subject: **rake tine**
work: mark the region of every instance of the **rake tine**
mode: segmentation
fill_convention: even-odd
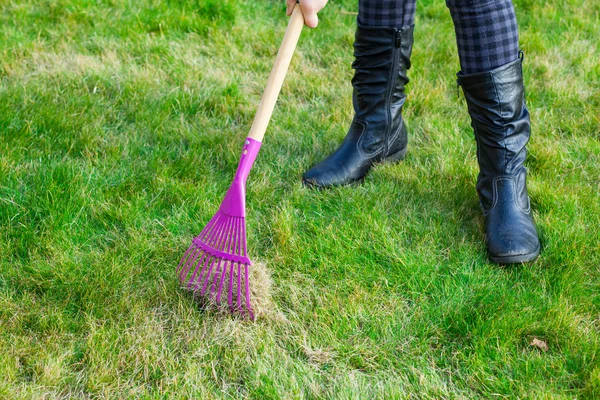
[[[233,232],[233,239],[232,245],[231,254],[238,255],[238,250],[240,238],[241,230],[241,226],[243,223],[243,219],[239,218],[240,219],[236,219],[236,224],[235,228]]]
[[[216,213],[213,217],[205,227],[202,231],[199,236],[203,239],[204,239],[212,232],[212,228],[216,225],[217,225],[222,216],[221,213]]]
[[[241,303],[241,267],[240,263],[238,263],[237,274],[237,309],[240,313],[242,312]]]
[[[209,254],[209,256],[203,264],[202,270],[195,280],[195,282],[193,277],[188,286],[191,287],[193,282],[195,284],[194,291],[197,291],[200,285],[200,281],[201,281],[205,271],[208,264],[212,259],[214,264],[214,260],[216,258]],[[213,246],[217,246],[216,245],[217,240],[220,240],[221,236],[220,235],[225,231],[227,222],[226,222],[221,225],[221,226],[218,234],[212,242]],[[212,269],[212,265],[211,263],[211,267]]]
[[[196,279],[196,276],[200,267],[200,265],[205,263],[206,261],[203,260],[209,260],[211,256],[208,252],[201,251],[202,256],[196,264],[194,271],[191,277],[188,282],[188,286],[187,284],[188,289],[191,289],[192,285]]]
[[[198,290],[202,280],[203,286],[200,295],[204,295],[206,286],[213,268],[216,257],[213,257],[208,271],[205,277],[204,274],[206,270],[206,266],[208,265],[208,260],[203,267],[201,274],[198,276],[196,285],[194,290]],[[215,248],[220,250],[222,245],[227,238],[226,234],[230,228],[232,222],[229,218],[223,224],[217,236],[213,242],[213,245]]]
[[[198,280],[198,284],[197,282],[196,291],[200,286],[200,282],[202,279],[202,288],[200,294],[202,296],[204,295],[207,287],[208,282],[210,281],[210,277],[217,257],[213,257],[209,268],[207,272],[205,277],[201,279],[200,277]]]
[[[187,250],[181,260],[177,268],[177,274],[180,274],[182,266],[184,265],[184,261],[187,260],[188,255],[189,255],[191,250],[196,248],[195,245],[192,244]]]
[[[186,263],[184,268],[182,270],[180,277],[180,281],[185,281],[190,270],[192,266],[196,261],[198,257],[202,252],[202,250],[197,248],[196,248],[194,252],[191,256]]]
[[[234,273],[235,262],[231,261],[229,264],[229,284],[227,290],[228,292],[227,301],[231,311],[234,312],[233,303],[233,295]],[[232,254],[239,255],[238,252],[240,245],[239,243],[242,239],[240,234],[241,232],[241,226],[243,226],[243,218],[240,218],[238,223],[234,231],[235,233],[235,240],[233,244]],[[217,297],[217,299],[220,299],[224,282],[225,272],[226,274],[227,264],[224,270],[222,279]]]
[[[210,227],[208,226],[205,228],[208,233],[214,233],[221,230],[224,225],[220,223],[222,218],[220,213],[217,213],[211,220],[212,224],[209,223],[211,229],[206,229]],[[194,270],[194,272],[188,283],[188,288],[191,288],[192,284],[196,277],[197,271],[200,264],[206,257],[206,253],[199,261]],[[196,259],[199,254],[197,254],[190,264],[190,268],[195,263]],[[189,269],[183,277],[179,278],[183,281],[186,279]],[[196,249],[200,252],[205,252],[201,249]],[[197,247],[195,244],[193,246]],[[202,233],[199,235],[202,236]]]
[[[231,262],[230,267],[229,285],[228,290],[228,304],[232,312],[234,311],[233,306],[233,277],[234,279],[233,272],[235,262]]]
[[[216,302],[219,303],[220,303],[221,296],[224,282],[224,280],[228,265],[226,261],[223,265],[223,267],[220,279],[218,292],[216,298]]]
[[[230,245],[232,240],[233,233],[232,233],[235,228],[236,220],[235,218],[230,218],[228,222],[230,222],[229,223],[224,239],[219,246],[218,250],[225,251],[226,248],[231,246]]]
[[[211,296],[214,296],[217,286],[223,285],[219,281],[219,275],[221,275],[221,279],[223,278],[223,274],[219,274],[222,259],[220,259],[216,269],[214,276],[213,284],[211,288]],[[233,232],[228,241],[227,248],[227,253],[231,253],[232,247],[231,249],[233,243],[235,248],[235,241],[237,240],[236,233],[237,228],[239,224],[239,221],[236,217],[234,220],[234,227],[232,231]],[[220,301],[218,297],[216,300],[217,304]],[[219,298],[220,296],[220,289],[219,291]]]
[[[225,221],[219,221],[219,224],[217,228],[212,233],[211,237],[206,241],[209,246],[217,248],[216,244],[221,237],[221,236],[226,229],[228,222],[229,222],[227,218],[222,218],[220,219],[225,219]]]
[[[223,264],[223,270],[221,274],[218,292],[216,298],[216,302],[219,303],[220,301],[226,274],[228,266],[230,267],[230,273],[232,270],[233,262],[230,260],[229,265],[227,261]],[[236,226],[234,232],[232,243],[229,245],[233,244],[233,249],[229,249],[227,251],[233,250],[233,254],[235,254],[235,250],[239,236],[238,233],[240,223],[243,223],[243,221],[240,217],[240,219],[236,219]],[[232,282],[230,277],[230,283],[228,293],[228,303],[231,307],[231,288]]]
[[[187,250],[184,256],[181,260],[178,266],[177,270],[177,274],[180,280],[181,280],[182,275],[186,268],[190,258],[191,257],[195,254],[196,250],[196,247],[193,243]]]
[[[244,264],[245,274],[245,292],[246,308],[251,320],[254,320],[254,314],[252,308],[250,304],[250,298],[249,277],[249,266],[248,264]]]
[[[221,274],[221,265],[223,260],[220,257],[215,268],[213,279],[213,281],[210,287],[211,288],[210,292],[210,296],[216,300],[216,297],[215,299],[217,289],[219,282],[219,277]]]
[[[226,226],[225,230],[220,234],[222,235],[218,240],[215,246],[216,249],[220,250],[224,247],[227,240],[230,240],[230,238],[227,234],[230,230],[233,223],[232,219],[228,219],[228,220],[224,226]],[[216,260],[216,257],[214,257],[205,277],[202,279],[203,283],[200,295],[203,296],[206,290],[208,282],[210,281],[210,277],[213,270],[214,264]],[[200,277],[197,284],[196,289],[198,289],[200,285]],[[219,257],[219,263],[222,261]]]

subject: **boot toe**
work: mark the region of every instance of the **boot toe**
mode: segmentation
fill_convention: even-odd
[[[349,173],[341,173],[340,168],[334,169],[323,167],[319,165],[303,174],[302,179],[304,185],[313,188],[324,188],[344,185],[357,181]]]
[[[333,184],[331,179],[332,175],[331,171],[324,170],[321,165],[317,165],[303,174],[302,177],[303,184],[308,187],[315,188],[320,188],[330,186]]]
[[[303,174],[302,178],[302,182],[304,186],[311,188],[318,188],[324,187],[328,186],[323,184],[325,183],[321,181],[316,174],[312,173],[311,174],[309,170],[307,173]]]
[[[537,233],[534,226],[529,229],[525,229],[519,232],[513,230],[509,230],[502,232],[487,233],[487,246],[490,259],[494,262],[500,264],[509,264],[522,263],[532,261],[538,257],[540,250],[540,245]]]

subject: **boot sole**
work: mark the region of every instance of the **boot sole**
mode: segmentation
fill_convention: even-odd
[[[303,185],[309,188],[316,189],[324,189],[332,187],[349,186],[349,185],[358,184],[362,182],[366,176],[366,175],[362,177],[343,184],[337,185],[320,185],[310,180],[302,178]],[[407,151],[407,145],[406,147],[395,153],[386,157],[380,161],[372,165],[380,164],[389,163],[399,162],[405,159]]]
[[[496,257],[491,255],[489,255],[490,260],[495,263],[501,265],[517,264],[530,262],[535,260],[539,256],[540,250],[540,244],[534,252],[526,254],[519,255],[501,256]]]

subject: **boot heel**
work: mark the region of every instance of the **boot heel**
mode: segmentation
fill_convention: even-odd
[[[383,161],[387,163],[390,162],[396,162],[404,160],[407,151],[407,147],[404,147],[404,148],[397,152],[386,157],[385,157]]]

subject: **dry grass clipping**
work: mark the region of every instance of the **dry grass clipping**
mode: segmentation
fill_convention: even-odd
[[[249,270],[250,294],[250,303],[256,320],[271,317],[277,318],[278,313],[272,299],[272,280],[270,272],[264,262],[256,262],[251,265]],[[233,293],[233,301],[235,306],[237,299],[237,276],[234,275],[234,283],[233,287],[229,288],[229,276],[227,275],[223,281],[223,286],[221,298],[219,303],[217,303],[215,293],[208,289],[202,297],[199,290],[195,290],[186,286],[181,287],[190,292],[201,309],[207,312],[219,314],[222,316],[231,316],[231,309],[228,304],[227,298],[230,288]],[[245,304],[244,291],[242,287],[242,307]],[[209,277],[209,282],[214,282],[214,273]],[[237,311],[234,315],[241,315]],[[224,267],[229,269],[229,264]]]

